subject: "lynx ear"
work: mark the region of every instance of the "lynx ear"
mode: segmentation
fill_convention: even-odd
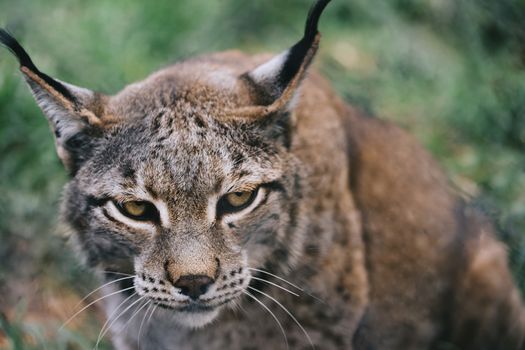
[[[20,69],[38,104],[46,116],[54,133],[58,154],[67,169],[74,174],[83,160],[87,157],[95,135],[99,133],[102,121],[96,114],[102,115],[104,96],[86,89],[67,84],[54,79],[38,70],[25,50],[8,32],[0,28],[0,43],[10,50],[16,57],[20,64]]]
[[[265,105],[264,111],[259,112],[271,113],[282,109],[288,107],[296,93],[301,81],[317,50],[320,38],[320,35],[317,28],[319,19],[324,9],[330,0],[318,0],[312,7],[309,12],[306,22],[304,34],[302,39],[289,49],[278,55],[269,61],[244,74],[242,78],[246,81],[256,97],[258,105]],[[256,109],[251,112],[257,114]],[[244,112],[249,112],[248,108]]]

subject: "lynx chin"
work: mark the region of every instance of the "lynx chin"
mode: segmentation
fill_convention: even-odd
[[[57,153],[71,177],[64,190],[61,216],[86,264],[99,276],[107,319],[96,342],[109,335],[116,349],[477,349],[522,349],[525,332],[525,313],[520,295],[509,272],[505,247],[497,241],[491,223],[457,197],[437,163],[413,138],[394,125],[366,115],[345,103],[310,65],[320,44],[318,21],[329,0],[317,0],[308,14],[303,38],[280,55],[249,55],[235,50],[191,58],[161,70],[111,96],[56,80],[38,69],[22,46],[6,30],[0,30],[0,42],[18,58],[22,74],[47,118],[55,137]]]

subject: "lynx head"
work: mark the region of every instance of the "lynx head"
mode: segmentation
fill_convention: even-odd
[[[301,165],[290,153],[294,135],[293,101],[305,72],[317,49],[319,38],[317,27],[318,19],[329,0],[320,0],[313,6],[307,19],[304,37],[290,49],[264,63],[251,65],[238,64],[234,53],[214,55],[182,62],[154,74],[143,81],[129,86],[115,96],[108,96],[58,81],[39,71],[21,45],[4,30],[0,30],[0,40],[18,59],[25,79],[54,132],[58,156],[72,176],[65,189],[62,214],[89,265],[133,274],[136,293],[173,310],[182,326],[199,327],[213,320],[222,306],[229,304],[244,293],[250,281],[252,268],[291,263],[282,255],[283,250],[294,256],[293,248],[301,238],[296,232],[298,204],[297,188],[302,176]]]

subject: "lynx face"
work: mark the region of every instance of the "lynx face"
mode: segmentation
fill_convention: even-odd
[[[281,213],[287,206],[285,199],[290,192],[290,180],[297,172],[282,145],[263,133],[259,127],[220,122],[213,117],[213,111],[202,111],[185,104],[184,108],[166,107],[126,125],[116,128],[99,142],[93,151],[93,155],[78,172],[66,192],[64,218],[78,231],[78,238],[91,263],[106,266],[120,264],[116,259],[133,262],[136,292],[162,306],[176,310],[180,322],[192,326],[200,326],[214,318],[219,308],[232,302],[244,292],[250,281],[250,267],[262,267],[279,244],[288,245],[284,230],[288,215]]]
[[[210,56],[183,62],[154,74],[142,82],[131,85],[115,96],[107,96],[55,80],[38,70],[20,44],[4,30],[0,30],[0,42],[13,52],[20,62],[22,72],[38,103],[46,115],[54,132],[58,154],[73,177],[66,188],[62,207],[63,221],[70,226],[82,252],[90,266],[134,275],[134,288],[139,296],[172,310],[180,324],[198,328],[214,319],[222,306],[230,304],[247,291],[252,269],[275,265],[291,266],[299,257],[297,248],[301,242],[300,189],[304,168],[291,154],[294,132],[293,103],[300,83],[318,47],[317,22],[328,1],[320,0],[313,7],[307,20],[304,37],[293,47],[267,62],[240,65],[234,54]]]

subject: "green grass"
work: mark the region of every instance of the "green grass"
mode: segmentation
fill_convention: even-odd
[[[322,45],[316,65],[328,77],[347,100],[376,115],[397,122],[416,136],[441,162],[460,192],[486,211],[495,221],[510,249],[510,258],[516,278],[524,290],[525,242],[525,45],[525,0],[424,1],[420,0],[333,0],[321,21]],[[301,37],[303,21],[310,1],[300,0],[209,1],[205,0],[179,1],[108,1],[52,0],[44,2],[0,0],[0,24],[8,27],[23,43],[41,69],[54,77],[96,90],[111,93],[169,63],[196,54],[238,47],[251,52],[282,51]],[[83,295],[96,286],[89,274],[81,268],[58,234],[56,219],[61,188],[67,178],[56,156],[50,130],[23,82],[14,59],[5,50],[0,53],[0,215],[0,328],[8,340],[7,349],[90,349],[101,325],[96,317],[87,317],[82,331],[53,332],[64,319],[52,314],[44,325],[35,315],[46,313],[38,305],[47,303],[39,295],[68,290],[74,295]]]

